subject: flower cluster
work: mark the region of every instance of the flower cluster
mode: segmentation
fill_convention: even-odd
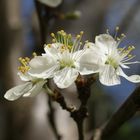
[[[13,100],[17,99],[22,96],[34,96],[42,90],[48,79],[53,79],[54,83],[60,88],[66,88],[73,84],[79,75],[91,75],[95,73],[99,74],[99,79],[102,84],[109,86],[116,85],[121,83],[120,76],[121,76],[134,83],[140,82],[140,76],[138,75],[127,76],[123,71],[122,68],[130,68],[129,64],[140,63],[137,61],[132,62],[128,61],[136,57],[130,54],[134,47],[132,46],[121,48],[118,47],[121,41],[121,38],[116,38],[118,37],[113,38],[110,34],[102,34],[95,37],[95,43],[89,42],[87,41],[83,44],[81,40],[83,34],[82,30],[74,39],[71,34],[68,34],[62,30],[57,32],[57,34],[52,33],[51,35],[53,39],[51,44],[44,45],[44,49],[45,53],[40,56],[35,55],[31,60],[28,58],[20,58],[21,66],[17,69],[19,70],[18,74],[22,81],[26,81],[26,83],[15,87],[7,91],[4,97],[9,100]],[[122,38],[125,36],[122,33]]]

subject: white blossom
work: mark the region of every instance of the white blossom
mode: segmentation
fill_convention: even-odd
[[[12,101],[17,99],[22,96],[25,97],[31,97],[36,95],[41,92],[43,86],[46,82],[47,81],[43,79],[39,79],[30,75],[29,75],[28,71],[29,69],[29,65],[28,67],[27,62],[26,60],[21,58],[20,60],[22,64],[23,65],[19,67],[20,72],[19,70],[18,74],[21,80],[26,82],[26,83],[16,86],[8,90],[4,96],[6,99]]]
[[[81,50],[81,39],[83,32],[82,32],[78,35],[77,36],[73,41],[71,35],[67,34],[63,31],[59,31],[61,32],[58,32],[58,36],[55,36],[53,33],[52,35],[54,39],[55,43],[49,44],[50,45],[45,45],[44,50],[45,50],[45,54],[42,54],[42,56],[38,56],[31,60],[29,64],[31,68],[29,71],[30,75],[40,78],[46,79],[47,78],[53,78],[54,81],[56,85],[60,88],[66,88],[70,86],[77,78],[80,72],[81,75],[85,75],[93,73],[97,71],[98,67],[97,64],[93,69],[93,67],[90,63],[90,56],[88,57],[87,58],[85,54],[86,54],[90,53],[84,49]]]
[[[140,63],[137,61],[129,61],[135,57],[129,53],[134,49],[134,46],[125,47],[121,48],[118,47],[121,40],[122,39],[115,40],[111,35],[107,34],[102,34],[98,36],[96,36],[95,40],[95,44],[93,43],[87,43],[86,46],[88,46],[90,51],[97,54],[97,53],[99,54],[95,57],[96,61],[100,68],[99,69],[99,79],[102,84],[109,86],[116,85],[121,83],[120,76],[121,76],[132,82],[136,83],[140,82],[140,76],[138,75],[134,75],[128,76],[123,72],[122,68],[130,68],[129,65],[131,64]]]

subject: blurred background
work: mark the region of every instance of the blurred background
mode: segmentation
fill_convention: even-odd
[[[32,52],[35,51],[39,53],[43,52],[43,46],[44,40],[42,40],[34,0],[1,0],[0,9],[0,65],[1,63],[0,72],[0,140],[56,140],[50,123],[48,115],[50,112],[50,108],[48,107],[49,101],[46,93],[42,93],[33,98],[22,98],[13,102],[6,101],[3,96],[8,89],[18,84],[21,82],[17,76],[18,58],[21,56],[31,56]],[[55,32],[62,29],[69,33],[76,34],[83,30],[84,34],[83,40],[94,41],[95,36],[99,34],[104,33],[109,29],[110,34],[114,35],[116,26],[120,27],[119,33],[124,33],[127,37],[121,44],[122,46],[129,45],[137,46],[133,53],[137,56],[136,59],[140,61],[140,1],[138,0],[68,0],[64,0],[61,5],[55,8],[51,8],[47,7],[47,12],[44,13],[50,18],[45,19],[46,23],[45,26],[47,30],[46,43],[49,43],[50,39],[48,35],[52,32]],[[109,87],[103,86],[97,81],[92,87],[92,94],[88,103],[90,117],[85,122],[85,131],[87,139],[93,133],[93,129],[97,128],[106,122],[138,85],[129,82],[122,78],[122,84],[117,86]],[[75,124],[66,111],[62,110],[57,103],[51,104],[54,111],[55,121],[58,132],[62,137],[62,140],[77,140],[77,132]],[[136,114],[130,121],[124,124],[112,138],[112,140],[140,140],[140,115]],[[71,86],[68,90],[69,93],[65,93],[65,89],[63,92],[68,104],[73,104],[78,107],[80,105],[74,90]],[[64,13],[76,11],[74,10],[81,12],[80,17],[76,19],[64,18]],[[140,67],[138,63],[132,69],[127,71],[127,75],[136,73],[140,75]],[[51,13],[56,13],[56,17],[51,16]]]

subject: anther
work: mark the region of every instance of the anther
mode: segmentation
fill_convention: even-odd
[[[21,61],[22,61],[22,57],[19,57],[18,60]]]
[[[77,35],[76,38],[78,39],[82,36],[79,35]]]
[[[51,44],[48,44],[49,49],[51,46]]]
[[[80,35],[83,35],[85,33],[82,31],[81,30]]]
[[[116,26],[116,31],[120,30],[119,29],[119,26]]]
[[[37,56],[36,52],[34,52],[32,53],[33,57],[36,57]]]
[[[120,38],[119,37],[116,38],[118,42],[119,40],[120,42]]]
[[[28,63],[30,60],[30,58],[26,57],[25,58],[25,59]]]
[[[121,36],[122,37],[126,37],[126,35],[122,33]]]
[[[53,33],[50,34],[52,35],[50,36],[55,37],[55,34]]]

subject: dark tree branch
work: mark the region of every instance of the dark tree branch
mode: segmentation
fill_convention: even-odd
[[[35,5],[37,13],[39,24],[40,29],[41,41],[42,44],[40,45],[44,45],[46,40],[46,26],[47,26],[44,20],[45,16],[44,18],[43,12],[45,7],[44,6],[44,5],[39,2],[40,1],[35,0]]]
[[[87,103],[90,96],[90,88],[91,84],[96,80],[94,78],[86,79],[82,78],[84,77],[79,77],[77,81],[76,80],[77,91],[78,89],[79,100],[81,101],[81,105],[80,105],[79,109],[77,109],[72,106],[73,107],[68,107],[66,103],[64,98],[58,90],[56,90],[54,91],[54,95],[50,97],[54,98],[52,99],[59,103],[61,107],[65,110],[67,110],[70,114],[70,115],[76,123],[77,125],[78,130],[79,140],[84,140],[83,125],[84,119],[88,116]]]
[[[139,111],[140,107],[140,85],[139,87],[135,89],[135,90],[128,98],[124,103],[112,117],[107,123],[106,125],[100,128],[97,132],[100,132],[100,135],[98,135],[98,139],[96,140],[107,140],[120,128],[123,124],[134,116],[137,111]],[[97,136],[96,132],[95,131],[94,138],[93,140],[95,140],[95,136]]]
[[[126,32],[127,31],[135,16],[139,10],[140,6],[140,1],[138,0],[131,6],[131,7],[127,13],[122,20],[119,26],[120,27],[120,31],[122,32]]]

